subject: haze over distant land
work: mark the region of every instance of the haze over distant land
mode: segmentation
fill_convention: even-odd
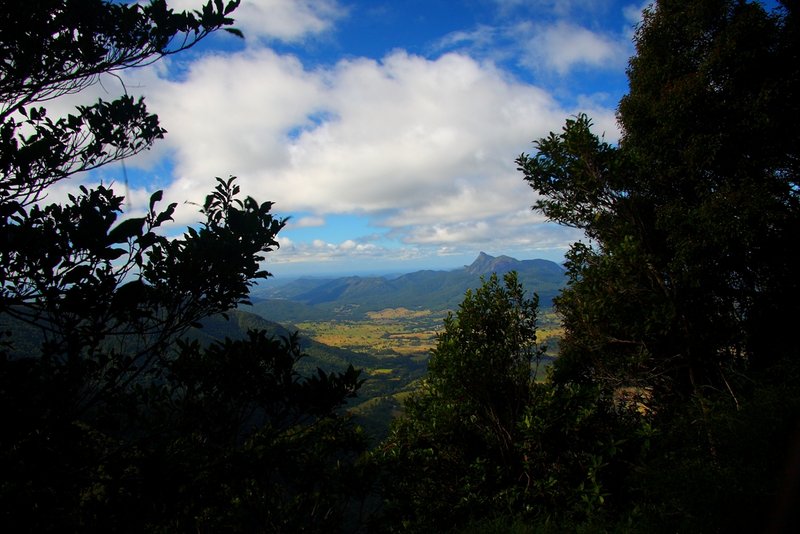
[[[506,255],[494,256],[481,252],[471,263],[452,270],[438,270],[426,269],[395,276],[359,276],[305,277],[272,284],[266,282],[253,289],[251,295],[256,302],[254,310],[268,319],[280,322],[290,322],[326,316],[334,310],[355,310],[359,316],[371,311],[402,307],[411,309],[454,310],[462,300],[466,291],[481,286],[481,280],[495,272],[499,277],[514,270],[528,294],[538,293],[542,307],[548,308],[566,281],[566,272],[563,266],[545,259],[519,260]]]
[[[178,202],[174,232],[197,221],[197,206],[214,186],[214,177],[238,176],[242,191],[261,201],[275,201],[274,213],[292,218],[277,238],[282,248],[268,255],[267,269],[280,276],[390,272],[457,268],[470,262],[480,250],[560,261],[566,248],[583,234],[548,222],[529,210],[536,198],[513,163],[518,154],[535,150],[531,142],[562,128],[564,118],[584,112],[592,116],[597,132],[613,143],[619,136],[614,109],[628,88],[624,68],[633,51],[631,36],[646,0],[619,0],[570,2],[437,0],[422,2],[375,2],[371,0],[248,0],[233,14],[246,39],[217,34],[193,51],[149,67],[120,73],[129,93],[144,96],[168,133],[149,151],[118,165],[93,173],[87,181],[114,183],[133,213],[140,214],[154,189],[165,189],[164,202]],[[77,97],[92,102],[124,88],[119,80],[109,78]],[[197,8],[196,0],[169,0],[174,9]],[[74,182],[50,195],[54,201],[79,184]]]
[[[301,263],[275,263],[267,262],[264,267],[274,276],[269,279],[261,282],[262,286],[303,277],[377,276],[386,276],[401,275],[423,270],[452,271],[463,269],[477,261],[483,256],[496,257],[502,257],[506,255],[499,253],[481,253],[468,253],[450,256],[431,256],[414,260],[398,261],[387,260],[371,262],[361,265],[342,260],[338,261],[326,261],[313,264]],[[563,254],[539,255],[534,252],[528,256],[535,259],[551,261],[560,265],[564,260]]]

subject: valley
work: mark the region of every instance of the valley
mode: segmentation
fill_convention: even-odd
[[[436,342],[436,335],[442,324],[443,314],[427,310],[409,310],[405,308],[396,308],[367,313],[364,319],[358,320],[309,321],[296,323],[302,334],[324,344],[360,352],[368,352],[377,356],[390,356],[397,355],[411,357],[426,355]]]
[[[253,305],[239,308],[246,315],[282,325],[285,331],[299,331],[308,356],[297,365],[303,374],[312,372],[318,367],[329,370],[341,370],[351,363],[363,372],[365,381],[358,395],[347,408],[375,441],[385,436],[392,418],[402,412],[403,402],[418,386],[427,369],[427,362],[448,313],[457,309],[467,290],[473,290],[481,284],[481,278],[495,272],[499,275],[515,270],[529,293],[539,293],[538,342],[548,347],[537,373],[540,379],[558,352],[558,344],[563,332],[560,322],[552,309],[552,299],[564,285],[564,268],[546,260],[518,260],[506,256],[492,257],[482,252],[471,265],[451,271],[420,271],[391,278],[377,277],[304,278],[272,287],[266,284],[253,292]]]
[[[365,319],[353,320],[305,321],[293,324],[301,334],[322,344],[351,351],[369,354],[379,358],[407,357],[415,361],[427,360],[429,352],[436,344],[437,334],[442,328],[447,311],[434,312],[429,310],[411,311],[404,308],[370,312]],[[559,338],[563,335],[563,330],[554,312],[549,309],[540,311],[538,337],[539,342],[548,346],[548,357],[557,355]]]
[[[341,372],[351,365],[360,370],[365,380],[358,394],[347,407],[374,442],[385,436],[392,418],[401,413],[404,399],[418,388],[420,379],[425,375],[429,358],[448,312],[457,310],[466,291],[479,287],[482,276],[516,270],[527,288],[540,294],[538,341],[547,345],[548,350],[539,370],[540,376],[558,352],[558,342],[562,334],[561,326],[551,307],[551,298],[564,283],[563,267],[543,260],[519,261],[503,256],[497,259],[482,253],[472,265],[453,271],[421,271],[391,278],[373,277],[348,277],[336,279],[301,279],[273,287],[267,285],[255,288],[252,304],[201,321],[202,327],[189,330],[184,337],[205,345],[230,339],[245,339],[250,329],[267,331],[272,336],[285,337],[298,330],[304,356],[295,364],[296,371],[303,376],[313,375],[317,369]],[[43,342],[39,331],[9,317],[0,317],[0,328],[14,332],[15,358],[34,351]]]

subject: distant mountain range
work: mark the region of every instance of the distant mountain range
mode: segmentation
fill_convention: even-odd
[[[448,271],[423,270],[392,278],[378,277],[303,278],[280,286],[271,287],[268,282],[252,293],[254,304],[252,311],[262,316],[278,322],[296,322],[306,320],[323,320],[338,316],[362,317],[366,312],[398,307],[439,311],[456,309],[467,291],[481,286],[481,277],[487,277],[492,273],[503,274],[516,270],[519,279],[528,292],[539,294],[541,308],[548,308],[566,281],[564,267],[554,262],[542,259],[520,260],[504,255],[496,257],[481,252],[473,263],[462,268]]]

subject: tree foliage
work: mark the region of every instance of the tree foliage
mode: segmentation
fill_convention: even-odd
[[[537,297],[528,298],[513,272],[505,275],[502,285],[494,273],[476,291],[468,290],[455,315],[449,314],[430,357],[427,377],[419,393],[407,402],[404,416],[395,423],[387,440],[379,450],[379,459],[390,474],[387,478],[385,490],[389,501],[389,517],[411,528],[442,530],[485,514],[492,514],[495,507],[503,505],[503,492],[512,492],[521,470],[521,458],[516,447],[520,437],[517,427],[534,394],[535,373],[543,350],[537,343],[536,334]]]
[[[186,50],[219,28],[239,33],[230,27],[233,21],[228,15],[238,6],[238,0],[208,2],[200,11],[175,13],[161,0],[145,4],[110,3],[103,0],[37,0],[31,3],[4,2],[0,47],[4,60],[0,70],[2,81],[0,85],[0,173],[0,199],[28,206],[40,198],[45,188],[76,173],[96,168],[144,150],[164,134],[156,116],[148,113],[143,101],[126,95],[110,102],[100,100],[92,105],[78,107],[75,114],[52,119],[41,104],[67,94],[76,93],[97,82],[101,75],[151,63],[162,57]]]
[[[591,121],[583,115],[569,121],[563,131],[539,142],[536,157],[524,155],[517,160],[531,186],[545,196],[534,206],[553,220],[585,230],[593,244],[573,246],[569,259],[572,287],[560,300],[575,344],[581,334],[590,336],[577,350],[599,367],[616,353],[625,353],[623,360],[632,363],[640,353],[654,374],[669,379],[669,391],[693,394],[704,384],[724,386],[728,365],[757,366],[787,354],[785,319],[797,312],[795,261],[783,253],[797,231],[797,145],[785,118],[793,89],[783,78],[797,77],[778,68],[792,49],[795,15],[791,9],[782,17],[765,13],[759,5],[740,2],[701,2],[689,7],[667,0],[648,12],[637,34],[637,55],[630,64],[631,92],[621,102],[619,115],[624,135],[617,148],[603,142],[590,132]],[[743,131],[754,132],[744,143]]]
[[[492,274],[476,291],[468,290],[455,316],[451,314],[444,319],[444,330],[438,335],[436,347],[432,350],[428,370],[427,383],[432,395],[463,410],[502,457],[508,455],[513,447],[514,427],[526,405],[530,402],[531,383],[540,362],[542,350],[537,344],[536,327],[538,296],[528,298],[517,280],[515,272],[504,275],[502,286],[496,274]]]
[[[627,450],[649,450],[630,470],[629,508],[645,513],[645,520],[683,531],[764,527],[774,502],[798,497],[781,489],[784,456],[792,445],[788,438],[798,418],[797,351],[790,324],[799,311],[798,261],[791,251],[800,225],[797,140],[797,7],[788,2],[771,14],[754,2],[718,0],[688,3],[662,0],[647,9],[635,38],[637,53],[629,65],[630,93],[621,100],[618,116],[623,135],[618,145],[608,144],[591,132],[591,120],[583,114],[567,121],[563,131],[536,142],[537,154],[520,156],[517,162],[530,186],[542,196],[533,207],[557,222],[585,230],[588,242],[574,244],[567,257],[569,286],[555,302],[567,329],[553,378],[558,385],[598,389],[601,395],[635,407],[653,433],[643,442],[641,428],[627,437]],[[786,405],[782,415],[759,414],[780,391]],[[750,502],[727,514],[725,502]],[[774,425],[768,432],[757,418],[768,417]]]
[[[204,220],[175,239],[166,238],[161,227],[171,219],[176,205],[159,208],[162,192],[152,194],[146,216],[123,218],[123,199],[106,186],[81,187],[63,203],[42,203],[50,185],[149,148],[164,132],[142,102],[129,96],[84,107],[65,117],[51,118],[42,103],[89,87],[102,75],[141,65],[188,48],[218,29],[232,30],[229,15],[239,2],[213,1],[194,13],[174,13],[160,0],[144,5],[93,1],[47,0],[27,4],[5,3],[0,42],[4,56],[0,94],[0,312],[4,337],[0,353],[0,397],[3,431],[0,440],[0,522],[15,531],[175,531],[211,529],[257,531],[329,530],[341,524],[348,497],[358,490],[356,460],[365,443],[355,428],[337,411],[362,383],[357,370],[300,377],[294,366],[302,356],[296,336],[280,340],[252,331],[247,339],[203,346],[180,340],[199,321],[246,302],[251,285],[269,274],[260,267],[286,221],[271,215],[272,204],[242,196],[234,178],[220,179],[200,210]]]

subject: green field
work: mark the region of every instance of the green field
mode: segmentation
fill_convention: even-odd
[[[397,308],[368,313],[365,320],[336,320],[300,322],[296,324],[302,334],[327,345],[370,354],[377,356],[424,356],[435,346],[437,333],[442,327],[443,315],[434,313],[429,310],[413,311],[402,308]]]
[[[315,321],[303,321],[295,324],[302,335],[325,345],[366,355],[361,364],[366,381],[358,397],[349,409],[375,440],[385,436],[391,419],[401,413],[404,399],[418,387],[419,381],[424,375],[430,350],[436,346],[437,333],[443,329],[443,321],[448,311],[414,310],[403,308],[388,308],[378,311],[368,312],[362,320],[340,315],[338,319]],[[558,352],[558,341],[564,331],[556,315],[548,309],[539,315],[538,342],[548,345],[547,358],[539,368],[539,377],[545,376],[545,369],[551,360]]]
[[[443,320],[447,312],[426,310],[409,310],[405,308],[388,308],[383,310],[366,314],[367,318],[359,320],[348,320],[344,319],[300,322],[296,324],[302,335],[324,344],[357,352],[367,353],[377,357],[399,356],[426,357],[436,344],[436,335],[443,327]],[[564,332],[554,312],[548,311],[540,314],[538,337],[539,342],[548,344],[548,355],[557,356],[558,341]]]

